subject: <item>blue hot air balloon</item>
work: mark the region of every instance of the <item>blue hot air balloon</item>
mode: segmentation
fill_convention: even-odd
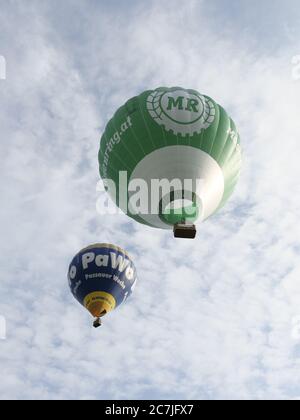
[[[112,244],[95,244],[84,249],[75,256],[70,265],[68,274],[69,284],[72,293],[76,300],[88,310],[96,319],[94,323],[95,328],[101,326],[101,318],[126,301],[133,291],[135,287],[137,279],[137,273],[133,262],[126,251]]]

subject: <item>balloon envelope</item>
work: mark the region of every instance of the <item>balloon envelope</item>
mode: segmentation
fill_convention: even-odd
[[[203,221],[216,212],[224,205],[233,192],[239,177],[241,166],[241,156],[240,137],[235,124],[224,109],[212,99],[194,90],[176,87],[172,88],[161,88],[144,92],[140,95],[131,99],[118,110],[107,126],[101,140],[99,155],[100,174],[104,180],[111,179],[117,188],[117,194],[110,184],[105,181],[106,189],[116,204],[127,214],[138,222],[157,228],[170,229],[177,223],[184,221]],[[153,180],[166,180],[170,182],[178,180],[182,183],[178,188],[174,183],[173,193],[153,198]],[[147,186],[142,198],[147,200],[148,205],[146,209],[137,206],[138,198],[130,186],[142,179]],[[120,198],[119,190],[128,194],[125,200]],[[185,180],[192,180],[193,186],[185,186]],[[126,173],[126,179],[120,177],[120,173]]]
[[[96,244],[88,247],[79,252],[74,258],[70,264],[68,276],[70,289],[76,300],[82,305],[95,317],[102,317],[123,303],[132,293],[136,284],[137,278],[136,269],[133,262],[127,252],[116,246],[109,244]]]

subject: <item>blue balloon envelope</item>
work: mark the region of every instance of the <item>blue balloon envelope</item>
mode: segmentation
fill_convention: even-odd
[[[95,244],[84,249],[75,256],[70,265],[68,274],[69,284],[72,293],[76,300],[82,305],[95,317],[99,319],[126,301],[133,291],[135,287],[137,279],[136,267],[126,251],[112,244]]]

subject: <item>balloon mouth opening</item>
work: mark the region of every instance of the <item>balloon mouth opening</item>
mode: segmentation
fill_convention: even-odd
[[[198,219],[200,214],[199,205],[198,199],[196,194],[194,193],[183,191],[174,191],[162,198],[159,205],[159,217],[163,222],[173,226],[179,223],[187,223],[185,222],[194,223]]]
[[[104,316],[113,310],[116,306],[116,301],[114,297],[110,294],[105,292],[93,292],[86,296],[86,297],[84,301],[84,305],[94,318],[99,318]]]

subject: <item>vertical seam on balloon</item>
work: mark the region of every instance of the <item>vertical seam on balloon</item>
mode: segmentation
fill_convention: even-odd
[[[118,158],[119,161],[125,166],[128,171],[130,171],[130,170],[125,162],[121,159],[116,151],[114,151],[114,153],[111,152],[111,156],[113,153],[113,156]],[[114,128],[115,128],[113,120],[109,121],[113,124]],[[105,134],[105,137],[107,137],[107,134]],[[115,170],[118,172],[119,174],[119,170]],[[107,144],[106,145],[107,147]]]
[[[232,155],[232,158],[228,160],[224,166],[223,172],[224,171],[225,173],[226,169],[224,168],[228,168],[228,174],[235,172],[238,168],[240,171],[241,166],[241,162],[242,162],[241,158],[237,155]],[[235,160],[236,158],[236,162]]]
[[[202,130],[200,134],[199,144],[198,146],[200,150],[202,150],[202,146],[205,132],[205,130]]]
[[[107,165],[107,169],[108,167],[110,171],[111,169],[115,172],[117,177],[118,177],[119,173],[119,172],[115,167],[111,165]],[[107,145],[107,134],[105,131],[104,136],[106,141],[105,148]],[[114,154],[118,157],[117,153]],[[100,173],[100,174],[102,178],[101,171]],[[100,151],[101,149],[101,144],[100,146]],[[107,176],[108,174],[108,169],[107,171]],[[108,160],[108,161],[109,162],[111,159]],[[122,161],[121,163],[123,163]],[[101,170],[101,167],[100,168]]]
[[[123,140],[122,144],[127,152],[132,156],[134,163],[135,167],[138,162],[136,162],[136,158],[135,157],[131,152],[126,146],[126,142],[124,141]],[[115,121],[113,119],[113,127],[114,127],[116,132],[118,131],[116,125]]]
[[[227,146],[229,141],[233,141],[232,140],[229,132],[228,135],[224,145],[218,156],[218,160],[220,159],[224,152]],[[233,149],[231,153],[226,159],[223,164],[226,164],[231,158],[235,151],[235,147],[233,147]],[[229,120],[229,126],[230,130],[232,129],[232,125],[233,121],[230,117]]]
[[[218,117],[217,128],[213,142],[213,144],[217,136],[219,128],[220,116],[220,108],[218,104],[210,98],[209,99],[206,95],[205,97],[204,95],[205,99],[208,99],[212,101],[214,105],[218,112]],[[201,135],[201,142],[200,146],[199,146],[201,150],[203,150],[203,146],[205,135],[206,130],[204,129],[203,128]],[[214,124],[216,123],[216,119],[213,123]]]
[[[105,139],[104,150],[107,147],[107,134],[108,133],[104,132],[103,136]],[[118,172],[115,168],[110,166],[109,168],[116,172],[117,175],[118,173]],[[101,169],[101,165],[99,160],[100,171],[100,175],[103,180],[103,178],[101,172],[102,172]],[[101,151],[101,146],[102,140],[100,142],[100,148],[99,155]],[[105,156],[105,151],[104,151],[103,156]],[[107,171],[107,176],[108,174],[108,169]],[[107,166],[108,168],[108,165]]]
[[[146,156],[146,153],[143,147],[142,148],[142,144],[139,140],[139,139],[136,134],[134,130],[133,126],[131,126],[130,129],[131,130],[134,137],[136,141],[136,142],[140,148],[144,156]]]
[[[154,149],[153,149],[154,151],[156,147],[155,145],[152,137],[151,132],[149,129],[148,124],[147,124],[145,116],[144,116],[142,107],[140,103],[140,99],[138,102],[139,109],[145,126],[152,143]],[[138,98],[141,99],[141,97]]]
[[[221,131],[220,122],[221,122],[223,117],[222,112],[222,108],[218,104],[219,114],[218,127],[216,133],[212,142],[211,148],[209,152],[210,156],[212,156],[212,152],[213,152],[216,141],[219,136]],[[225,140],[224,144],[222,148],[223,151],[224,149],[224,145],[226,145],[229,135],[229,133]],[[229,120],[228,116],[225,114],[225,110],[224,112],[225,116],[226,116],[227,120]],[[217,161],[218,163],[218,159],[217,158],[213,158]],[[222,152],[221,150],[219,156],[221,156]],[[229,125],[230,127],[230,124]]]
[[[230,160],[234,158],[234,157],[239,155],[238,154],[237,147],[239,146],[240,148],[240,144],[239,141],[240,137],[238,134],[238,140],[235,147],[234,146],[230,155],[229,155],[226,161],[225,163],[224,161],[224,165],[230,162]],[[239,152],[240,158],[240,160],[242,160],[241,155],[241,151]]]
[[[233,165],[232,160],[234,163],[234,159],[237,159],[237,163],[238,161],[240,165],[242,161],[241,156],[242,155],[239,155],[236,149],[237,148],[234,148],[230,156],[226,161],[223,166],[229,166]],[[234,165],[236,164],[235,162]]]
[[[129,173],[130,171],[130,169],[127,165],[120,157],[116,151],[114,154],[114,157],[118,157],[116,158],[125,166]]]
[[[240,176],[241,170],[241,160],[237,160],[232,166],[232,164],[228,162],[228,165],[226,165],[228,168],[227,172],[225,168],[223,168],[223,170],[225,185],[224,193],[222,202],[228,197],[230,196],[230,191],[233,191],[237,183]]]
[[[165,130],[164,129],[161,125],[160,128],[160,129],[163,134],[164,143],[164,147],[168,147],[168,144]]]
[[[236,174],[227,185],[226,191],[228,192],[232,190],[233,190],[237,183],[239,179],[240,173],[240,172],[239,170]]]
[[[142,143],[139,139],[135,132],[135,130],[133,124],[130,127],[130,131],[131,131],[135,139],[137,144],[140,148],[142,152],[143,156],[146,156],[146,153],[143,147],[142,148]],[[136,101],[138,104],[138,108],[139,106],[139,97],[138,98],[137,96]]]

